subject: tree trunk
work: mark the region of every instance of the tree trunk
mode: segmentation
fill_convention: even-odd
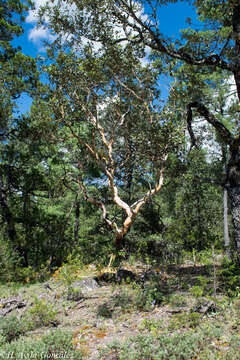
[[[3,181],[3,177],[1,173],[0,174],[0,205],[2,209],[2,216],[7,225],[7,230],[9,238],[12,244],[16,243],[15,242],[16,234],[14,218],[12,213],[9,208],[7,201],[7,197],[6,192]]]
[[[228,209],[227,194],[227,190],[225,187],[223,190],[223,201],[224,219],[224,241],[225,253],[226,257],[230,260],[231,259],[230,252],[230,242],[228,224]]]
[[[230,202],[231,208],[231,212],[233,224],[234,232],[234,239],[236,250],[238,261],[240,265],[240,137],[238,136],[230,147],[230,159],[228,165],[227,178],[228,194]]]
[[[126,235],[122,233],[118,233],[120,234],[115,234],[115,243],[116,253],[119,254],[119,251],[123,250],[125,246],[125,237]]]
[[[78,243],[79,228],[79,224],[80,208],[80,203],[81,202],[77,201],[75,207],[75,215],[74,232],[74,241],[76,247]]]
[[[233,224],[234,232],[234,239],[237,255],[238,261],[240,265],[240,187],[234,187],[228,189],[228,193],[230,201],[231,207],[231,211]]]

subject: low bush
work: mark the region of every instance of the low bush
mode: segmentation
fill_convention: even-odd
[[[25,322],[17,318],[17,317],[13,315],[8,317],[0,319],[0,327],[1,331],[0,336],[0,344],[6,342],[10,342],[18,338],[22,335],[27,331],[27,328]]]
[[[123,360],[127,359],[130,360],[180,360],[200,359],[198,360],[232,359],[237,360],[238,358],[236,354],[234,355],[233,351],[229,349],[229,354],[233,355],[233,358],[229,357],[227,351],[222,350],[220,358],[218,355],[223,348],[213,345],[224,344],[226,343],[219,341],[215,341],[221,336],[222,330],[213,328],[209,324],[206,328],[190,329],[175,333],[171,333],[167,332],[163,333],[159,332],[149,335],[143,334],[130,338],[127,342],[121,343],[116,341],[101,350],[98,360],[116,359]],[[240,341],[236,336],[229,341],[234,347],[235,352]],[[147,326],[151,326],[150,322]]]
[[[193,312],[188,314],[184,312],[180,314],[177,314],[171,321],[168,328],[171,330],[175,330],[183,328],[193,328],[197,327],[200,323],[201,321],[202,315],[196,312]]]
[[[19,339],[18,341],[14,341],[10,344],[4,344],[0,349],[0,359],[3,360],[11,356],[11,359],[17,360],[21,360],[27,358],[34,358],[35,360],[52,359],[61,359],[82,360],[82,354],[80,350],[75,350],[72,342],[73,338],[72,333],[64,331],[57,330],[54,332],[50,332],[42,337],[41,339],[35,340],[31,340],[23,338]]]
[[[178,294],[174,294],[165,298],[164,301],[165,302],[170,305],[176,307],[185,307],[187,305],[187,301],[186,297]]]
[[[113,311],[112,310],[109,304],[107,303],[102,303],[104,304],[100,304],[97,308],[97,316],[100,316],[106,318],[111,318],[112,316]]]
[[[112,296],[110,302],[112,304],[113,308],[120,307],[121,311],[128,311],[132,310],[145,311],[151,310],[155,305],[159,305],[163,301],[164,297],[163,293],[161,291],[161,287],[159,281],[153,280],[144,284],[144,286],[134,283],[127,287],[126,286],[120,286],[116,292]]]
[[[226,262],[218,272],[218,276],[220,283],[221,289],[229,296],[238,296],[240,293],[240,268],[238,264],[229,262]]]
[[[29,318],[28,319],[29,328],[33,329],[37,327],[46,326],[53,326],[57,325],[58,321],[57,320],[57,310],[50,304],[46,302],[42,299],[38,299],[37,297],[34,297],[34,301],[32,307],[28,310],[28,314],[25,316]]]

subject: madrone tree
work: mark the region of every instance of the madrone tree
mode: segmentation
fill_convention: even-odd
[[[177,61],[195,66],[195,72],[202,71],[202,69],[226,71],[233,76],[237,90],[238,102],[236,111],[232,121],[233,126],[231,130],[211,111],[211,107],[202,97],[193,97],[186,106],[186,118],[190,129],[195,116],[200,116],[208,122],[216,131],[228,148],[230,155],[224,180],[230,201],[234,228],[235,240],[239,263],[240,261],[240,154],[239,117],[240,81],[240,0],[185,0],[186,5],[195,5],[199,19],[202,23],[199,28],[192,26],[182,32],[181,38],[171,39],[160,31],[161,13],[162,6],[179,2],[175,0],[84,0],[80,1],[76,0],[68,1],[67,6],[64,0],[52,1],[52,7],[47,10],[55,31],[72,34],[70,39],[72,43],[82,37],[90,39],[107,46],[114,43],[129,44],[140,49],[147,47],[152,50],[156,61],[162,53],[168,62]],[[65,6],[65,13],[60,10]],[[205,83],[211,86],[211,82]],[[189,22],[191,26],[191,18]]]
[[[66,175],[69,185],[82,194],[85,200],[101,209],[102,216],[105,222],[114,234],[116,250],[123,248],[125,238],[136,218],[140,210],[163,186],[164,170],[167,165],[167,159],[169,151],[173,151],[179,141],[179,128],[174,124],[172,112],[166,109],[162,109],[156,79],[156,75],[150,66],[143,67],[130,47],[123,49],[117,46],[111,47],[97,56],[93,54],[90,47],[87,45],[82,49],[81,54],[72,52],[59,52],[54,63],[47,68],[52,93],[50,100],[52,111],[52,119],[58,126],[58,131],[52,136],[62,143],[66,156],[71,165]]]

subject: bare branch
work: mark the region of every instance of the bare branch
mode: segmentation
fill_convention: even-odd
[[[198,58],[191,55],[183,48],[177,49],[173,46],[169,45],[160,34],[156,22],[154,26],[151,22],[144,21],[135,11],[133,7],[129,6],[127,0],[118,0],[123,7],[128,15],[128,17],[122,14],[120,10],[113,6],[113,15],[117,17],[120,21],[138,33],[139,38],[138,42],[143,42],[147,46],[162,53],[166,54],[173,58],[184,61],[189,64],[194,65],[209,65],[216,66],[222,69],[228,70],[232,72],[234,71],[234,65],[225,61],[217,54],[212,54],[203,58]],[[136,22],[134,23],[129,20],[129,15]],[[126,36],[130,42],[131,40],[127,34],[126,35]],[[153,18],[155,18],[153,11]],[[224,52],[224,46],[223,49]]]
[[[101,209],[102,211],[102,216],[107,225],[112,229],[116,231],[120,231],[115,222],[113,222],[107,218],[107,211],[104,202],[102,202],[93,198],[88,196],[87,191],[84,185],[78,180],[79,187],[80,187],[83,193],[84,197],[85,200],[90,203],[95,205]]]
[[[191,127],[192,117],[192,108],[195,108],[202,117],[216,129],[216,130],[226,144],[230,145],[234,142],[234,137],[228,129],[208,110],[206,106],[199,102],[196,101],[191,103],[188,106],[188,111],[187,116],[188,126],[193,143],[195,142],[195,138]]]

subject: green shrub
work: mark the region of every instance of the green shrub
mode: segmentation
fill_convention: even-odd
[[[0,343],[3,342],[10,342],[18,338],[26,332],[27,330],[25,323],[17,318],[17,317],[13,315],[8,317],[0,319],[0,327],[1,331],[0,336]]]
[[[202,315],[196,312],[193,312],[188,314],[184,312],[185,313],[178,314],[172,319],[169,325],[169,329],[174,330],[175,330],[183,328],[193,328],[197,327],[200,323],[201,321]]]
[[[149,310],[155,306],[161,304],[164,298],[164,296],[161,290],[160,282],[152,280],[151,282],[145,284],[144,288],[143,289],[139,286],[135,289],[135,293],[134,306],[137,310]]]
[[[118,291],[111,297],[114,307],[121,307],[122,310],[127,309],[131,306],[132,306],[133,298],[133,293],[131,288],[130,287],[124,288],[126,287],[120,287],[120,291]]]
[[[30,358],[31,353],[35,360],[50,359],[61,359],[82,360],[82,355],[79,350],[75,350],[72,342],[73,338],[72,333],[65,331],[57,330],[54,332],[50,332],[38,340],[31,340],[23,338],[19,339],[18,341],[14,341],[10,344],[6,344],[1,347],[0,356],[0,360],[5,360],[10,353],[12,359],[17,360],[21,360],[25,358]]]
[[[166,320],[160,319],[144,319],[141,323],[140,327],[138,328],[141,330],[148,330],[152,335],[157,336],[159,332],[160,330],[161,332],[164,328],[167,329],[166,324]]]
[[[186,297],[183,296],[178,294],[174,294],[172,295],[171,295],[166,298],[165,297],[165,302],[173,306],[179,307],[183,307],[187,305],[187,302]]]
[[[221,288],[227,295],[232,296],[238,296],[240,292],[240,268],[238,264],[226,262],[222,267],[222,269],[218,271],[218,277],[220,281],[221,285]]]
[[[56,325],[57,323],[57,310],[50,304],[41,299],[39,299],[36,297],[34,297],[34,301],[32,307],[28,310],[28,314],[30,317],[29,322],[29,326],[30,328],[34,328],[43,326]]]
[[[167,330],[162,332],[165,323],[161,323],[161,319],[153,320],[150,319],[143,322],[144,328],[151,331],[152,334],[141,334],[131,338],[124,342],[115,341],[100,351],[99,360],[117,359],[122,360],[192,360],[197,359],[201,360],[232,359],[237,360],[239,357],[239,346],[240,340],[239,336],[230,336],[229,340],[225,340],[227,335],[223,332],[222,323],[211,324],[208,320],[200,326],[193,329],[185,329],[174,333]],[[228,350],[232,357],[230,357],[226,351],[219,354],[218,344],[226,344],[227,341]]]
[[[4,334],[2,328],[0,331],[0,349],[1,347],[1,346],[7,342],[6,337]]]
[[[73,288],[72,287],[68,288],[68,289],[66,293],[66,296],[67,300],[74,301],[78,301],[84,298],[84,295],[81,289],[77,288]]]
[[[144,289],[141,285],[134,283],[128,287],[119,287],[119,291],[115,292],[111,298],[111,301],[114,307],[120,307],[122,311],[137,310],[143,311],[152,309],[156,305],[160,304],[163,301],[164,297],[160,289],[160,284],[157,280],[152,280],[144,285]]]
[[[104,304],[100,304],[97,308],[97,316],[100,316],[106,318],[111,318],[112,316],[112,309],[111,309],[109,304],[107,303],[102,303]]]
[[[201,346],[201,342],[203,342],[203,336],[192,331],[189,331],[185,333],[175,334],[170,336],[168,335],[160,335],[157,337],[146,335],[139,335],[124,343],[115,342],[109,345],[100,352],[99,360],[106,360],[110,358],[109,355],[114,353],[114,359],[125,360],[125,359],[132,360],[177,360],[175,359],[187,360],[196,358],[197,360],[200,351],[202,351]],[[212,359],[207,357],[201,359]]]
[[[197,298],[206,296],[207,295],[211,295],[213,292],[213,284],[211,284],[211,279],[208,278],[210,277],[198,276],[197,280],[198,284],[190,288],[190,293]]]

